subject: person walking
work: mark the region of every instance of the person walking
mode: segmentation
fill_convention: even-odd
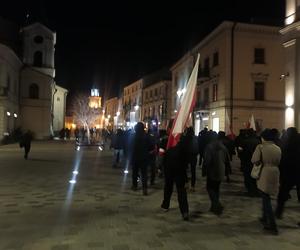
[[[20,147],[24,147],[24,157],[27,161],[28,158],[28,155],[30,151],[31,147],[31,142],[33,138],[32,133],[28,130],[22,137],[20,143]]]
[[[262,167],[259,179],[257,181],[257,187],[261,194],[262,198],[262,216],[260,219],[264,229],[273,234],[276,235],[278,234],[277,224],[276,223],[271,202],[271,196],[277,196],[279,187],[279,165],[281,157],[281,150],[274,142],[274,133],[269,129],[265,129],[261,135],[262,139],[262,143],[257,146],[254,152],[251,160],[253,164],[257,165],[262,164]]]
[[[289,199],[289,195],[291,190],[296,186],[297,190],[300,185],[300,169],[299,165],[300,157],[300,137],[296,128],[295,127],[291,127],[287,129],[286,134],[282,142],[282,156],[280,164],[280,187],[277,201],[276,216],[279,219],[281,219],[283,214],[285,202]],[[299,201],[299,194],[297,191],[298,199]]]
[[[189,127],[186,129],[185,138],[186,142],[187,140],[188,146],[187,144],[188,156],[188,165],[190,166],[191,174],[191,186],[190,188],[191,192],[195,192],[196,174],[197,157],[199,152],[198,139],[195,135],[193,127]]]
[[[226,169],[229,168],[230,162],[229,156],[228,152],[226,148],[223,144],[220,137],[219,138],[215,132],[210,132],[210,142],[207,147],[204,156],[202,171],[202,175],[207,177],[206,187],[209,197],[211,201],[211,206],[210,211],[217,215],[221,215],[223,211],[223,207],[220,202],[219,198],[220,194],[220,185],[223,180],[225,176]]]
[[[137,190],[137,182],[139,170],[141,171],[143,194],[144,195],[148,195],[147,186],[148,188],[147,183],[148,178],[147,167],[149,163],[149,153],[154,150],[154,145],[151,144],[151,141],[149,137],[145,132],[144,128],[144,124],[142,122],[138,122],[135,126],[135,132],[134,137],[132,143],[131,165],[132,167],[132,188],[134,191]]]
[[[173,190],[174,182],[177,190],[177,195],[179,206],[180,211],[183,219],[185,220],[189,220],[189,208],[188,204],[186,188],[188,181],[187,175],[188,159],[187,144],[186,138],[182,135],[181,139],[175,147],[170,148],[166,150],[163,160],[164,178],[165,181],[164,186],[164,197],[162,202],[161,207],[164,211],[168,211]]]
[[[120,129],[117,129],[116,133],[112,135],[111,148],[115,149],[114,150],[113,165],[114,168],[121,167],[122,167],[123,160],[123,156],[125,144],[124,132]]]

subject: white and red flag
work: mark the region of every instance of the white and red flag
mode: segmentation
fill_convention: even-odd
[[[189,79],[187,83],[186,90],[178,112],[173,123],[173,124],[168,140],[167,149],[176,146],[180,138],[180,136],[186,127],[196,102],[196,89],[198,74],[198,70],[199,64],[200,54],[198,54],[196,62]]]
[[[232,129],[232,125],[229,118],[228,112],[226,109],[225,113],[226,112],[225,128],[225,132],[226,136],[227,136],[231,139],[233,139],[231,140],[235,139],[235,134],[234,134]]]

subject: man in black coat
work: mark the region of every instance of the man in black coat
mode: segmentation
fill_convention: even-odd
[[[177,191],[178,200],[180,211],[184,220],[189,220],[189,210],[187,196],[186,188],[186,184],[188,181],[187,174],[188,158],[188,154],[187,147],[189,143],[186,137],[182,136],[180,140],[176,146],[171,148],[166,151],[164,158],[164,175],[165,179],[164,192],[164,198],[161,206],[162,210],[163,208],[166,212],[169,208],[170,204],[170,200],[172,195],[174,183],[175,183]]]
[[[300,136],[298,133],[296,128],[292,127],[287,129],[286,135],[282,142],[282,155],[280,164],[279,169],[280,167],[280,185],[278,197],[277,202],[276,217],[281,218],[283,213],[285,202],[288,200],[289,194],[293,187],[300,185],[300,169],[299,165],[300,159]]]
[[[135,126],[135,133],[132,142],[132,146],[130,147],[132,150],[131,154],[132,176],[132,188],[133,190],[137,190],[137,182],[139,169],[141,171],[143,194],[146,195],[148,194],[147,189],[147,167],[149,163],[149,156],[150,152],[154,150],[154,146],[151,142],[150,138],[149,137],[145,132],[144,128],[144,124],[142,122],[138,122]]]
[[[20,142],[20,146],[23,147],[24,147],[24,157],[27,161],[28,158],[28,155],[30,151],[31,147],[31,142],[33,137],[31,132],[29,131],[27,131],[22,137]]]

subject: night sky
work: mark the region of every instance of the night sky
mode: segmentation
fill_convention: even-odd
[[[58,84],[67,88],[73,92],[77,90],[86,90],[95,85],[99,87],[106,97],[118,94],[120,87],[136,80],[143,76],[161,68],[170,66],[224,20],[233,20],[247,22],[282,25],[283,21],[285,4],[285,0],[259,0],[187,1],[116,1],[112,0],[102,1],[50,1],[11,1],[5,4],[1,3],[0,16],[23,25],[26,21],[26,12],[30,15],[29,22],[39,21],[45,24],[57,33],[56,56],[56,80]]]

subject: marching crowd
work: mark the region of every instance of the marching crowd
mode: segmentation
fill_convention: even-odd
[[[201,166],[202,176],[206,178],[206,187],[211,203],[210,211],[217,215],[221,215],[224,208],[220,201],[220,185],[223,180],[230,182],[232,156],[236,154],[240,160],[244,181],[245,188],[249,197],[262,197],[262,216],[259,220],[266,231],[277,236],[278,232],[275,218],[282,219],[285,203],[290,198],[290,191],[296,186],[299,203],[300,201],[300,169],[299,165],[300,159],[300,137],[296,129],[292,127],[281,133],[276,129],[265,129],[259,136],[251,129],[242,129],[237,137],[227,136],[222,131],[218,133],[204,129],[196,137],[192,127],[187,128],[181,136],[179,141],[175,147],[167,148],[168,134],[164,131],[159,132],[151,126],[146,133],[144,123],[138,122],[133,130],[123,131],[119,129],[112,135],[111,146],[114,150],[114,160],[113,167],[121,167],[127,170],[130,165],[132,173],[132,190],[136,191],[139,177],[141,179],[143,195],[148,195],[148,175],[149,167],[151,173],[150,184],[154,185],[157,172],[164,177],[164,193],[161,207],[164,211],[168,211],[174,184],[176,186],[180,211],[184,220],[189,220],[189,209],[187,193],[189,187],[191,192],[195,192],[197,163]],[[276,210],[273,210],[271,200],[277,198]]]

